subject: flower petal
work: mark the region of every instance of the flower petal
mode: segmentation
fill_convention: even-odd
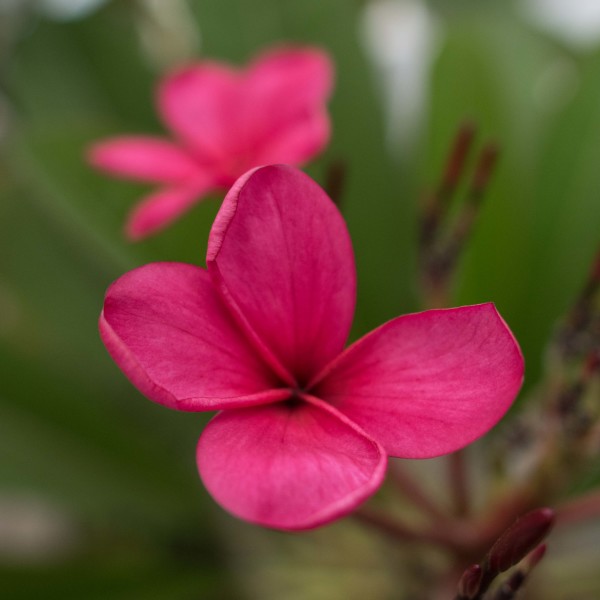
[[[291,85],[295,87],[299,85],[298,93],[314,100],[323,100],[330,94],[333,83],[333,65],[327,52],[315,46],[282,46],[269,49],[256,57],[249,68],[250,76],[256,81],[263,80],[263,86],[274,86],[281,87],[282,83]]]
[[[351,242],[342,216],[320,187],[302,172],[288,166],[261,167],[243,176],[227,195],[217,216],[209,237],[207,265],[214,282],[249,335],[262,341],[271,353],[270,364],[279,363],[302,386],[342,349],[350,329],[354,309],[356,280]]]
[[[198,467],[203,482],[216,501],[236,516],[260,525],[287,530],[307,529],[329,522],[350,512],[377,489],[383,480],[387,457],[380,446],[341,414],[313,397],[293,402],[222,412],[209,423],[199,441],[197,452]]]
[[[164,228],[175,220],[203,198],[207,193],[215,187],[212,181],[197,182],[192,186],[162,189],[150,195],[135,206],[128,219],[126,226],[126,235],[133,240],[139,240]]]
[[[324,149],[330,138],[330,119],[325,109],[314,111],[296,119],[294,123],[289,123],[265,140],[258,154],[257,164],[267,164],[282,163],[296,165],[301,165]]]
[[[314,109],[322,106],[329,96],[333,85],[333,66],[327,54],[318,48],[295,48],[290,47],[271,50],[258,57],[251,66],[246,75],[245,86],[247,94],[251,95],[250,100],[255,103],[253,107],[255,111],[259,111],[266,117],[270,114],[277,122],[282,117],[288,117],[306,109]]]
[[[509,408],[521,385],[523,376],[523,358],[514,338],[492,303],[445,310],[433,310],[394,319],[359,340],[326,369],[312,393],[329,402],[354,421],[382,444],[390,455],[408,458],[426,458],[449,453],[470,443],[493,427]]]
[[[94,167],[121,177],[144,181],[162,183],[180,183],[191,179],[196,176],[200,168],[190,155],[180,148],[173,144],[161,139],[142,136],[124,136],[112,138],[95,144],[88,150],[88,160]]]
[[[258,154],[256,164],[284,163],[300,165],[324,148],[329,139],[330,121],[324,105],[330,94],[333,83],[333,67],[327,54],[316,48],[281,48],[264,54],[251,65],[244,82],[244,105],[248,131],[253,131],[253,146]]]
[[[180,263],[153,263],[128,272],[109,287],[100,321],[101,336],[110,354],[125,374],[141,392],[154,401],[177,409],[193,411],[242,406],[273,401],[285,397],[290,391],[277,390],[277,381],[239,331],[213,288],[207,272],[199,267]]]
[[[241,90],[237,71],[225,65],[215,62],[204,61],[176,71],[165,78],[161,83],[158,90],[158,108],[167,126],[198,153],[199,157],[209,162],[227,160],[236,144],[236,140],[239,136],[238,118]]]

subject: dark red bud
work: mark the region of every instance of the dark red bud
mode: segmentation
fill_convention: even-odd
[[[453,189],[457,185],[463,171],[466,159],[472,144],[475,133],[475,126],[471,123],[464,123],[459,129],[453,142],[452,148],[446,166],[443,181],[444,188]]]
[[[530,553],[527,557],[526,564],[526,568],[527,572],[531,571],[542,559],[545,555],[547,548],[546,544],[541,544]]]
[[[600,251],[596,256],[594,262],[591,273],[590,279],[595,282],[600,282]]]
[[[482,577],[482,567],[478,564],[473,564],[465,570],[458,584],[458,591],[459,597],[470,599],[475,597],[477,595]]]
[[[584,369],[584,376],[590,377],[597,372],[600,368],[600,351],[596,351],[590,353],[586,358]]]
[[[499,150],[497,146],[490,143],[481,151],[475,171],[472,184],[472,188],[475,193],[481,193],[487,186],[498,158]]]
[[[541,543],[554,524],[555,514],[551,508],[540,508],[526,514],[520,518],[504,532],[491,548],[486,559],[486,566],[489,571],[495,573],[503,572],[519,562]]]

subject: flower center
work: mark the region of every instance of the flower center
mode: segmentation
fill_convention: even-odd
[[[286,407],[290,409],[294,409],[297,408],[304,403],[300,395],[301,390],[296,390],[292,389],[291,392],[290,397],[283,402]]]

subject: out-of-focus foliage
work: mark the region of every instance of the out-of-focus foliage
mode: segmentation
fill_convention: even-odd
[[[218,208],[218,198],[201,205],[162,234],[134,246],[121,234],[125,213],[147,188],[104,178],[85,166],[85,145],[100,137],[123,132],[161,133],[153,104],[153,86],[165,64],[205,56],[241,64],[263,47],[283,41],[317,44],[331,52],[338,78],[332,102],[333,139],[328,151],[307,170],[323,183],[330,161],[343,160],[348,170],[342,206],[353,238],[360,281],[355,336],[400,313],[418,309],[415,284],[416,202],[440,170],[447,145],[459,123],[467,117],[479,125],[482,136],[499,142],[502,158],[463,266],[455,303],[495,301],[525,350],[529,387],[539,375],[546,337],[577,291],[600,239],[600,45],[580,52],[525,21],[513,2],[430,2],[439,37],[429,77],[429,93],[420,137],[409,152],[395,155],[386,143],[385,119],[375,73],[360,33],[365,2],[342,0],[207,0],[187,3],[113,0],[80,20],[54,22],[35,10],[35,4],[0,3],[0,329],[0,508],[7,499],[32,498],[61,512],[63,526],[31,543],[18,557],[0,538],[0,581],[8,598],[267,598],[264,585],[254,585],[260,596],[246,592],[229,551],[239,538],[252,553],[253,538],[247,526],[233,522],[214,506],[198,481],[194,460],[195,443],[207,416],[170,412],[143,399],[112,364],[98,338],[96,324],[106,286],[127,269],[158,259],[203,263],[208,231]],[[23,523],[0,524],[18,538],[39,515],[39,505],[19,501]],[[342,560],[331,575],[340,579],[338,598],[345,598]],[[281,592],[280,597],[313,598]],[[327,529],[318,538],[327,545]]]

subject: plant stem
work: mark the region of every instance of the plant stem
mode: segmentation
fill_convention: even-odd
[[[568,501],[559,506],[557,510],[557,523],[559,526],[572,524],[591,519],[600,518],[600,490],[594,490],[582,496]]]
[[[420,509],[431,518],[434,522],[444,521],[448,519],[448,515],[441,510],[425,491],[417,480],[408,471],[399,461],[390,462],[389,474],[392,482],[396,485],[406,498],[410,500],[416,507]]]
[[[469,501],[467,464],[465,450],[463,449],[449,455],[448,460],[449,474],[451,491],[453,499],[454,513],[459,517],[463,517],[468,515],[471,507]]]

